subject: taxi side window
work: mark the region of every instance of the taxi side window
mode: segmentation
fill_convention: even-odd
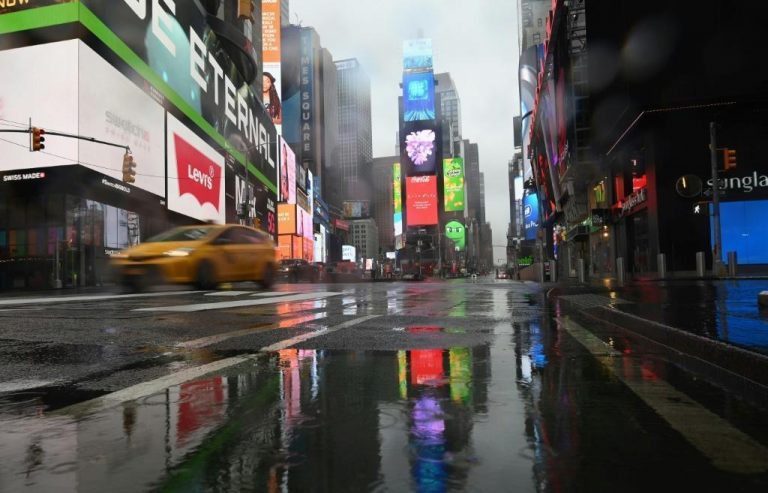
[[[222,246],[235,244],[239,243],[238,238],[236,232],[234,228],[230,228],[221,233],[213,242],[214,245],[218,245]]]
[[[252,244],[262,244],[266,241],[264,235],[260,234],[259,232],[246,229],[242,229],[241,231],[243,239],[243,243]]]

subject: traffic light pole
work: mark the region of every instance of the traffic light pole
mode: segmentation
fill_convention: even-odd
[[[722,239],[721,234],[720,211],[719,181],[717,159],[716,132],[716,123],[711,121],[709,125],[710,133],[710,156],[711,160],[712,188],[713,222],[714,234],[713,257],[713,275],[719,278],[721,271],[722,257]]]
[[[125,145],[104,141],[90,137],[86,137],[77,135],[45,130],[45,135],[58,136],[77,139],[120,148],[130,151],[130,147]],[[32,128],[27,129],[22,129],[18,130],[14,129],[0,129],[0,133],[31,133]]]

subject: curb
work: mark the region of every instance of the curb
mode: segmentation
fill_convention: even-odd
[[[548,298],[559,303],[566,311],[589,319],[592,323],[628,331],[674,351],[681,357],[679,362],[691,367],[693,371],[711,376],[713,370],[718,371],[717,379],[731,390],[741,390],[753,395],[761,395],[759,400],[768,404],[768,356],[722,342],[701,336],[670,326],[621,311],[613,307],[603,306],[586,308],[562,298],[555,294],[549,293]]]

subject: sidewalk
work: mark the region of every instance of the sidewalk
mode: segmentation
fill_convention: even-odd
[[[616,326],[635,333],[686,355],[716,366],[764,386],[768,387],[768,310],[759,308],[757,300],[759,292],[768,290],[768,279],[751,279],[739,278],[726,280],[696,279],[634,281],[620,288],[615,282],[602,281],[587,285],[570,282],[555,284],[550,292],[550,298],[560,309],[586,318],[595,323]]]

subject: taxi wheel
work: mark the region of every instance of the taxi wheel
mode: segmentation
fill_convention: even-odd
[[[263,271],[262,278],[259,282],[260,286],[264,289],[269,289],[273,285],[274,279],[274,267],[270,264],[266,264]]]
[[[215,289],[217,285],[214,267],[210,262],[202,261],[197,267],[196,286],[198,289],[205,290]]]

